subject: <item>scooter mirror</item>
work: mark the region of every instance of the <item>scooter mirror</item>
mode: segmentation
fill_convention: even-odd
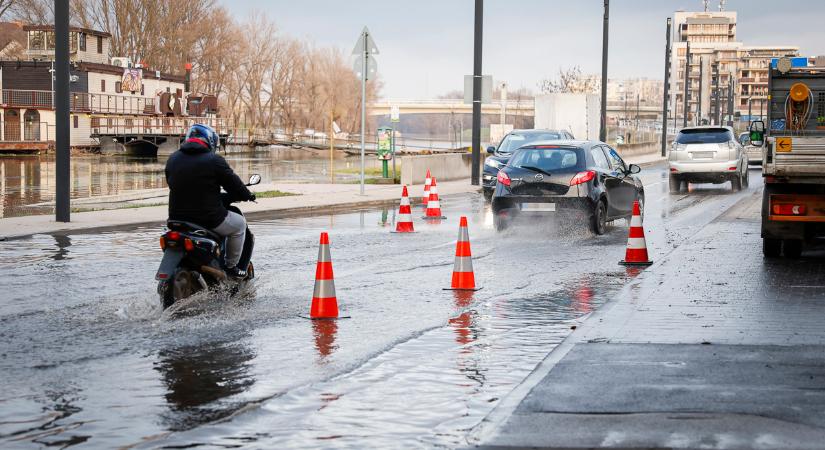
[[[248,185],[249,183],[250,187],[252,185],[256,185],[260,183],[261,181],[261,176],[258,174],[254,174],[250,176]]]

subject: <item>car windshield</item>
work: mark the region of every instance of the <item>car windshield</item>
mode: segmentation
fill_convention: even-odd
[[[496,151],[502,154],[511,154],[517,149],[525,145],[539,141],[552,140],[557,140],[561,139],[560,134],[547,132],[549,133],[534,133],[512,134],[508,134],[501,142]]]
[[[722,128],[703,128],[699,129],[689,129],[681,130],[676,139],[677,144],[693,144],[716,143],[724,143],[730,141],[733,137],[729,129]]]
[[[542,172],[550,173],[556,171],[561,171],[571,169],[577,169],[579,165],[579,152],[573,148],[523,148],[515,153],[510,160],[508,166]]]

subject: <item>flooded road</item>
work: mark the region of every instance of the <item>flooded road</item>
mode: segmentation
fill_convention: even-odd
[[[153,278],[161,254],[156,240],[162,229],[148,228],[91,234],[45,235],[0,243],[0,372],[5,388],[0,394],[0,448],[135,446],[139,448],[174,447],[454,447],[463,445],[466,434],[563,339],[579,319],[615,295],[635,274],[616,264],[623,257],[628,232],[624,221],[617,221],[606,236],[595,237],[583,228],[557,229],[549,225],[527,224],[496,234],[489,208],[479,194],[442,198],[446,219],[441,225],[422,224],[420,206],[413,209],[417,235],[390,235],[393,211],[365,210],[342,215],[254,221],[250,224],[258,239],[254,260],[258,277],[247,295],[230,300],[203,299],[200,312],[172,319],[160,313]],[[762,179],[753,175],[749,191],[732,194],[727,186],[702,185],[689,194],[668,196],[663,168],[645,169],[641,175],[646,185],[645,227],[652,258],[664,254],[755,189]],[[349,320],[307,321],[319,234],[329,230],[339,305]],[[483,290],[461,295],[442,289],[449,286],[459,215],[468,215],[477,283]]]

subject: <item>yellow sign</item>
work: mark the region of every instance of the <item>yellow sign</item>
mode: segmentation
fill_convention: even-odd
[[[775,148],[777,152],[792,152],[792,137],[777,137],[775,143]]]

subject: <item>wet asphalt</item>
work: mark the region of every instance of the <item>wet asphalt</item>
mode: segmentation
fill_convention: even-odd
[[[221,293],[197,299],[177,316],[160,312],[153,277],[159,261],[158,228],[127,229],[94,234],[40,235],[0,244],[0,372],[5,388],[0,393],[0,448],[135,447],[454,447],[466,444],[465,435],[567,335],[578,320],[615,295],[635,274],[616,264],[624,255],[628,224],[617,220],[605,236],[594,236],[583,226],[558,227],[554,222],[523,223],[499,234],[493,228],[492,214],[480,194],[442,198],[446,221],[431,225],[423,223],[421,206],[412,208],[417,234],[391,235],[393,210],[372,209],[337,215],[252,221],[258,242],[254,258],[258,279],[240,296],[228,300]],[[645,228],[651,257],[666,254],[762,185],[758,171],[751,171],[751,187],[734,194],[727,185],[699,185],[686,194],[668,195],[664,166],[643,169],[646,194]],[[307,321],[319,235],[329,231],[339,306],[349,319],[319,322]],[[468,217],[478,292],[463,295],[448,291],[460,215]]]

